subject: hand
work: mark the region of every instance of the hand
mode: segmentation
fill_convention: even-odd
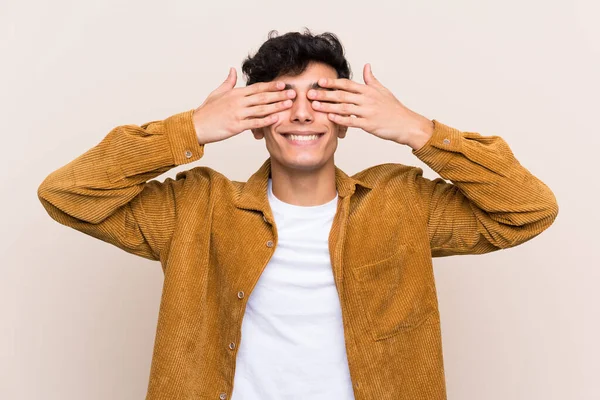
[[[237,74],[235,68],[230,68],[229,74],[226,80],[206,98],[206,100],[193,112],[193,121],[199,144],[205,144],[223,140],[249,129],[260,128],[271,125],[277,121],[278,116],[272,114],[290,107],[292,103],[291,99],[297,94],[292,90],[283,91],[285,84],[279,81],[265,82],[259,82],[243,88],[234,88],[237,80]]]
[[[330,119],[337,124],[349,127],[356,127],[383,139],[390,140],[416,148],[425,143],[433,132],[433,122],[405,107],[393,94],[376,79],[372,73],[370,64],[366,64],[363,71],[363,77],[365,85],[346,79],[320,78],[319,86],[338,90],[325,91],[310,90],[307,95],[312,101],[313,109],[322,112],[327,112]]]

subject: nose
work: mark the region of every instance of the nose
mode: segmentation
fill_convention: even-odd
[[[305,92],[297,92],[297,96],[293,101],[293,105],[291,106],[290,119],[291,122],[309,123],[314,121],[314,115],[315,111],[312,107],[311,100],[307,96]]]

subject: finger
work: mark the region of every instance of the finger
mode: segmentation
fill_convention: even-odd
[[[241,121],[241,127],[240,131],[251,129],[256,129],[271,125],[278,120],[278,115],[274,114],[261,118],[257,118],[245,119]]]
[[[285,83],[280,81],[271,81],[269,82],[258,82],[246,87],[240,89],[241,95],[247,96],[262,92],[266,92],[279,91],[283,90],[285,87]]]
[[[257,117],[263,116],[284,110],[288,108],[292,105],[292,100],[288,99],[286,100],[270,104],[263,105],[259,105],[245,108],[241,111],[242,118]]]
[[[338,79],[330,78],[320,78],[318,82],[319,86],[327,88],[340,89],[347,90],[345,91],[361,94],[365,92],[366,86],[345,78]]]
[[[237,81],[237,73],[235,68],[231,67],[230,67],[228,75],[224,82],[216,89],[211,93],[216,94],[231,90],[234,88]]]
[[[375,77],[372,72],[371,65],[369,64],[365,64],[363,71],[363,78],[364,82],[368,85],[377,85],[381,86],[381,83]]]
[[[350,103],[358,105],[364,104],[364,96],[359,94],[354,93],[343,90],[335,90],[331,91],[325,90],[318,90],[312,89],[308,91],[307,96],[312,100],[316,100],[333,102],[346,103]]]
[[[356,127],[361,129],[365,126],[366,120],[365,118],[356,117],[350,116],[343,116],[338,114],[328,113],[328,118],[337,124],[349,127]]]
[[[291,89],[285,91],[265,92],[258,93],[248,96],[244,97],[242,101],[242,105],[247,106],[251,106],[263,104],[267,104],[294,98],[296,96],[296,92]]]
[[[315,110],[322,112],[333,113],[343,115],[351,115],[364,116],[363,112],[364,108],[353,104],[345,103],[324,103],[317,101],[313,101],[312,105]]]

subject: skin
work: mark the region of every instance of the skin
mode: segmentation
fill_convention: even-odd
[[[409,146],[415,150],[421,148],[432,136],[434,126],[432,121],[406,107],[374,77],[370,65],[366,64],[363,70],[364,85],[347,79],[338,79],[335,69],[324,63],[311,62],[300,75],[281,75],[271,82],[261,82],[242,88],[235,88],[237,76],[233,67],[224,83],[209,95],[203,104],[195,110],[193,118],[199,143],[204,144],[226,139],[250,128],[257,141],[264,139],[271,158],[271,173],[274,195],[286,203],[303,206],[315,206],[331,201],[336,196],[334,155],[339,139],[345,137],[348,127],[355,127],[383,139]],[[324,136],[311,146],[293,145],[283,134],[293,130],[322,132]]]
[[[266,127],[252,130],[256,140],[264,139],[271,158],[271,175],[273,183],[273,193],[278,199],[291,204],[307,206],[320,205],[332,200],[336,195],[334,154],[337,148],[339,138],[344,138],[348,128],[335,123],[327,117],[327,113],[315,110],[312,106],[307,94],[311,87],[321,78],[326,77],[332,79],[338,78],[334,68],[322,63],[310,63],[300,75],[293,76],[289,75],[279,76],[277,79],[294,88],[296,95],[290,107],[278,112],[278,122]],[[294,130],[307,130],[325,133],[316,144],[309,146],[299,146],[293,144],[282,134]],[[323,92],[327,89],[317,89],[316,92]]]

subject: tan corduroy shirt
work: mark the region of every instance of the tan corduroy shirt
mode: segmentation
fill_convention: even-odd
[[[100,143],[47,177],[38,188],[38,196],[50,216],[57,221],[134,254],[162,262],[164,282],[147,396],[148,400],[198,399],[219,400],[230,399],[245,307],[255,285],[278,244],[277,231],[267,197],[267,183],[270,172],[270,158],[245,182],[232,181],[209,167],[198,166],[161,181],[150,180],[176,166],[197,161],[203,156],[204,146],[198,144],[192,120],[193,109],[167,118],[142,124],[114,127]],[[552,224],[559,211],[555,197],[549,188],[518,163],[503,138],[458,130],[434,120],[435,130],[428,143],[413,153],[443,178],[425,179],[420,168],[390,163],[374,166],[349,177],[337,167],[335,177],[339,200],[329,239],[333,275],[341,303],[346,350],[356,400],[442,400],[446,395],[438,305],[431,258],[460,254],[480,254],[517,245],[538,235]]]

